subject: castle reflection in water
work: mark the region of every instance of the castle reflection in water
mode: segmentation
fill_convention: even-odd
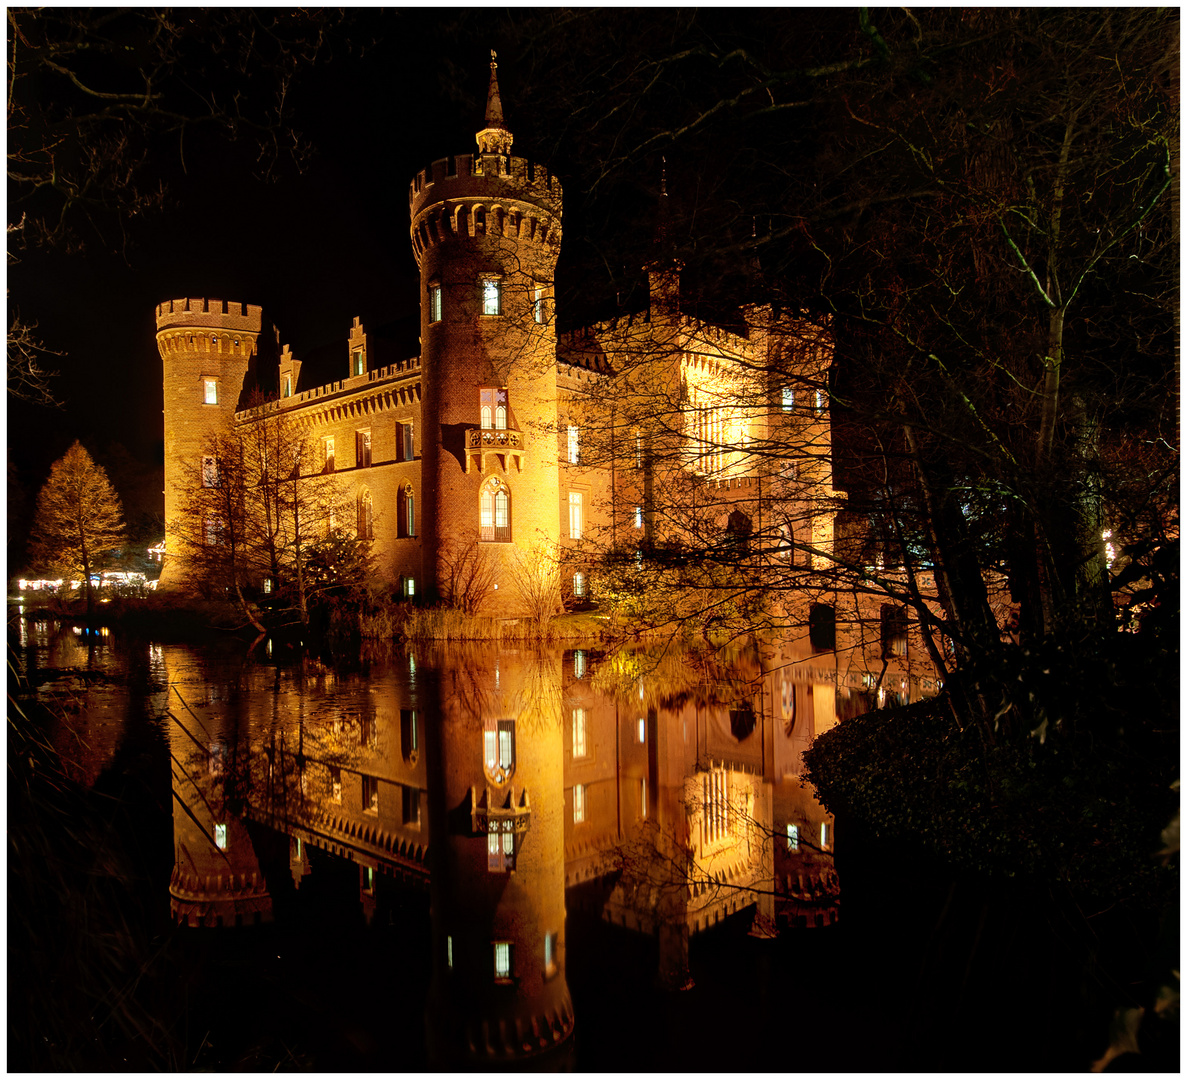
[[[838,881],[832,865],[833,822],[800,779],[803,750],[849,708],[849,695],[807,657],[745,649],[727,662],[694,654],[478,647],[416,648],[365,674],[343,675],[307,659],[292,666],[244,666],[230,679],[209,670],[205,655],[177,646],[151,647],[169,694],[167,719],[173,771],[174,863],[169,895],[174,918],[195,928],[235,927],[271,920],[273,903],[248,831],[264,827],[288,838],[292,882],[300,889],[315,847],[357,864],[360,906],[370,920],[379,893],[403,883],[430,889],[433,971],[428,1003],[431,1059],[444,1064],[518,1061],[565,1046],[576,1021],[566,978],[566,898],[596,896],[603,919],[659,939],[659,981],[674,988],[689,984],[688,938],[732,915],[751,920],[758,936],[829,925],[838,919]]]

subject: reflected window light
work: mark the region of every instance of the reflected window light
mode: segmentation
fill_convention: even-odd
[[[794,852],[799,851],[799,834],[798,825],[792,824],[787,824],[787,850]]]
[[[638,717],[636,724],[636,739],[637,743],[642,744],[646,742],[646,721],[645,717]]]
[[[556,932],[546,933],[544,940],[544,964],[546,977],[555,974],[557,967],[558,934]]]
[[[500,673],[497,661],[494,670],[494,674],[495,688],[496,690],[500,688]]]
[[[577,649],[574,653],[574,678],[579,679],[584,677],[586,669],[586,656],[584,650]]]
[[[573,709],[572,720],[572,753],[575,758],[583,757],[587,754],[586,743],[586,714],[583,708]]]
[[[374,869],[368,866],[362,866],[362,886],[363,892],[370,895],[374,893]]]
[[[495,978],[499,980],[509,980],[511,976],[512,964],[512,942],[494,942],[494,951]]]
[[[648,815],[648,791],[646,778],[641,779],[641,817],[646,818]]]
[[[821,824],[821,848],[824,850],[831,850],[832,844],[832,825],[827,822]]]
[[[334,803],[342,803],[342,791],[341,770],[337,767],[330,767],[331,798]]]
[[[408,658],[409,664],[409,668],[410,674],[415,675],[416,671],[416,665],[414,656],[410,653]]]
[[[634,528],[643,528],[643,513],[641,505],[636,505],[634,509]]]
[[[572,788],[573,798],[573,819],[574,823],[579,823],[585,821],[585,794],[584,785],[577,784]]]
[[[446,951],[447,967],[452,970],[453,967],[453,950],[452,935],[446,935]]]
[[[214,836],[216,847],[220,850],[227,851],[227,827],[225,823],[214,824]]]

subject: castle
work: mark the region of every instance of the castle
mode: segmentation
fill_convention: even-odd
[[[561,593],[579,599],[589,595],[593,546],[637,555],[692,529],[743,539],[760,532],[826,552],[832,541],[831,445],[826,392],[831,347],[827,327],[748,308],[744,328],[722,329],[680,310],[680,265],[660,254],[648,268],[648,310],[560,335],[555,327],[554,276],[562,238],[562,185],[545,167],[512,154],[492,57],[485,125],[477,134],[478,153],[437,160],[410,184],[411,243],[420,271],[420,356],[381,366],[366,327],[356,317],[347,342],[347,369],[338,381],[306,387],[298,360],[285,345],[278,362],[278,400],[245,410],[242,388],[259,356],[264,323],[260,307],[203,298],[166,300],[156,310],[157,339],[164,366],[166,586],[180,582],[182,546],[175,522],[210,440],[219,429],[273,413],[293,422],[317,449],[312,472],[335,475],[350,510],[331,523],[371,539],[377,571],[403,598],[449,598],[457,592],[458,567],[483,560],[481,609],[496,614],[519,614],[517,580],[559,553]],[[777,461],[766,449],[792,425],[804,450],[797,462]],[[695,523],[685,519],[687,506],[696,505]]]

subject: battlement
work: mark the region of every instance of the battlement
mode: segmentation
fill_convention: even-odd
[[[559,207],[562,197],[562,188],[559,180],[544,166],[518,156],[464,154],[439,159],[417,174],[409,187],[409,206],[414,216],[423,206],[442,199],[464,197],[463,188],[471,189],[471,193],[495,196],[500,189],[512,197]]]
[[[156,311],[156,321],[158,331],[176,327],[196,327],[222,329],[252,333],[260,333],[263,323],[261,306],[212,298],[182,298],[166,301],[158,305]]]

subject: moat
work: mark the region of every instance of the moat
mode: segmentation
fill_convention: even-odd
[[[175,1008],[184,1030],[172,1034],[178,1067],[432,1068],[540,1060],[558,1067],[622,1069],[624,1042],[636,1047],[631,1067],[669,1068],[687,1052],[687,1065],[744,1060],[726,1029],[719,1051],[705,1045],[704,1008],[749,1027],[755,1001],[734,982],[752,983],[769,1007],[786,992],[812,1003],[810,956],[827,957],[840,924],[840,884],[833,865],[834,824],[799,778],[802,754],[820,723],[834,723],[834,686],[815,683],[809,670],[748,647],[725,662],[667,650],[607,654],[591,649],[395,646],[345,671],[265,641],[248,653],[240,640],[202,647],[131,640],[115,632],[19,618],[10,622],[10,642],[55,720],[52,741],[70,778],[92,792],[123,792],[110,826],[135,854],[128,883],[156,939],[169,943],[186,1000]],[[790,947],[800,970],[775,976],[771,963]]]

